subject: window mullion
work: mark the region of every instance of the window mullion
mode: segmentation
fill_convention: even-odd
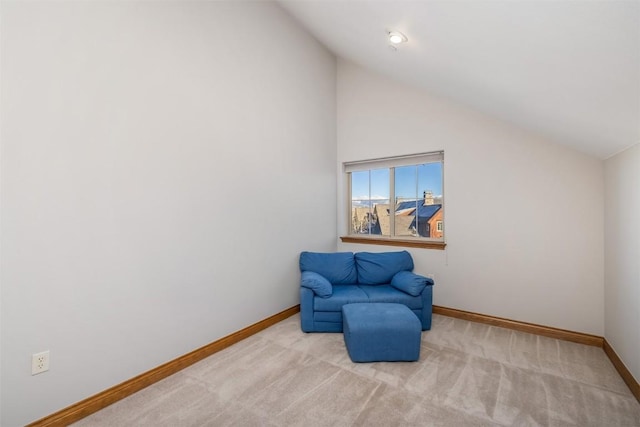
[[[419,199],[420,195],[419,188],[419,178],[418,165],[416,165],[415,168],[415,196],[416,200],[415,213],[415,232],[417,236],[420,236],[419,229],[420,231],[419,214]]]
[[[367,235],[371,235],[371,217],[373,213],[373,205],[371,197],[371,170],[369,170],[368,173],[368,198],[369,212],[369,216],[367,219]]]
[[[353,234],[354,230],[354,213],[352,189],[352,173],[348,172],[347,175],[347,201],[349,208],[347,224],[348,230],[349,235]]]
[[[395,168],[391,167],[389,170],[389,175],[390,187],[389,196],[390,194],[389,205],[390,237],[396,236],[395,229],[395,208],[396,204],[395,195]]]

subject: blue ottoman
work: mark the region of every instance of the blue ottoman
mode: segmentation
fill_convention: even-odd
[[[353,303],[342,306],[344,340],[350,357],[353,362],[396,361],[415,361],[419,359],[421,336],[421,323],[417,316],[405,305],[389,303]]]

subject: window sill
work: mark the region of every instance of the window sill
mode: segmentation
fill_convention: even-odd
[[[341,236],[340,238],[343,243],[370,244],[377,245],[408,247],[422,248],[429,249],[444,250],[446,246],[446,242],[404,239],[373,237],[351,236]]]

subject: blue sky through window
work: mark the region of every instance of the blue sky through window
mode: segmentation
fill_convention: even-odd
[[[408,199],[417,198],[423,198],[423,191],[431,191],[434,196],[442,196],[442,163],[436,162],[413,166],[395,167],[395,187],[396,197]],[[352,172],[352,200],[371,200],[375,203],[377,199],[381,202],[388,202],[389,196],[389,169],[377,169],[369,171]]]

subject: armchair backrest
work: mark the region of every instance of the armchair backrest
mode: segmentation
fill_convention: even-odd
[[[304,251],[300,255],[299,263],[301,271],[313,271],[325,277],[330,283],[335,285],[348,284],[356,284],[358,277],[353,252],[348,252],[326,253],[308,252]]]
[[[359,252],[355,254],[356,267],[358,278],[358,283],[370,285],[388,284],[396,273],[403,271],[412,271],[414,267],[413,261],[411,255],[406,251],[400,251],[398,252],[385,252],[381,253]]]
[[[373,253],[369,252],[359,252],[355,253],[349,252],[323,253],[305,251],[300,254],[299,264],[301,272],[308,271],[316,272],[324,277],[333,285],[356,284],[372,285],[389,284],[394,275],[401,271],[413,271],[414,264],[410,253],[406,251]]]

